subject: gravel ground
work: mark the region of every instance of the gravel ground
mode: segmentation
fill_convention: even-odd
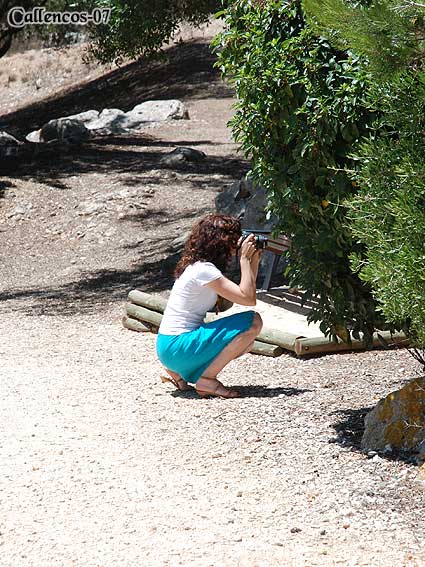
[[[199,399],[194,393],[180,394],[160,382],[161,367],[155,356],[155,335],[135,333],[122,329],[121,318],[127,292],[134,288],[166,294],[175,260],[171,241],[190,227],[194,219],[214,209],[214,198],[222,186],[239,178],[248,165],[237,152],[226,126],[233,100],[204,57],[205,47],[194,46],[166,72],[173,73],[171,85],[188,106],[192,120],[167,125],[138,136],[93,141],[69,156],[8,173],[0,181],[0,249],[3,253],[0,281],[0,351],[2,387],[0,406],[0,563],[2,567],[160,567],[181,565],[185,567],[308,567],[313,566],[422,567],[425,563],[423,496],[425,485],[420,466],[393,458],[369,457],[359,451],[364,414],[382,397],[415,375],[415,363],[405,350],[341,354],[303,360],[287,354],[273,360],[248,354],[231,363],[222,373],[224,383],[239,387],[245,396],[237,400]],[[161,155],[180,144],[206,151],[206,161],[171,171],[160,166]],[[113,78],[114,106],[125,108],[116,97],[132,93],[119,82],[130,78],[126,68]],[[25,108],[12,118],[24,128],[29,115]],[[63,94],[43,107],[45,114],[66,99]],[[144,76],[139,73],[132,84],[142,93]],[[149,92],[162,92],[163,87],[148,82]],[[33,121],[38,108],[28,109]]]
[[[48,567],[176,566],[311,566],[315,565],[420,566],[425,562],[423,502],[424,481],[418,468],[400,461],[368,457],[357,451],[358,435],[365,406],[373,403],[412,374],[413,363],[406,352],[381,352],[334,355],[305,361],[286,354],[274,360],[249,354],[231,363],[222,373],[223,382],[238,386],[246,396],[238,400],[200,399],[194,394],[177,393],[159,381],[161,367],[155,356],[155,335],[133,333],[120,328],[121,309],[111,308],[104,316],[16,316],[0,315],[3,396],[0,412],[2,518],[0,526],[1,564],[8,567]]]

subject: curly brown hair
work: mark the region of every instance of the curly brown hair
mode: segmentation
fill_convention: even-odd
[[[209,214],[195,223],[187,240],[181,258],[178,263],[174,272],[174,277],[178,279],[187,266],[198,261],[206,261],[211,262],[222,271],[225,270],[232,255],[232,248],[236,247],[238,240],[242,234],[240,221],[233,216],[225,215]]]

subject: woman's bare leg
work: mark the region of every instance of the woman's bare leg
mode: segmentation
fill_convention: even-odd
[[[208,379],[214,379],[217,375],[230,361],[247,352],[247,350],[252,348],[252,344],[256,336],[260,333],[262,326],[262,321],[261,316],[257,313],[255,313],[252,326],[248,330],[234,338],[223,350],[206,369],[196,383],[196,388],[203,389],[208,387]]]
[[[187,383],[179,374],[165,367],[164,368],[165,372],[173,379],[179,390],[183,391],[188,390],[193,390],[193,387],[188,384]]]

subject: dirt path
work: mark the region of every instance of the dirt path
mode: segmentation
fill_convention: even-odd
[[[275,359],[246,355],[230,364],[222,374],[223,382],[240,387],[245,396],[237,400],[201,400],[192,394],[177,394],[159,382],[161,368],[155,357],[155,335],[128,332],[119,324],[126,295],[133,287],[165,293],[172,281],[173,239],[190,226],[195,218],[213,209],[214,197],[223,185],[237,179],[247,166],[232,143],[225,123],[231,114],[232,98],[217,96],[224,88],[211,69],[194,93],[187,88],[184,98],[193,119],[182,124],[165,126],[142,136],[94,142],[70,157],[2,177],[0,244],[2,259],[0,316],[2,397],[0,404],[0,485],[1,496],[0,536],[1,564],[7,567],[161,567],[165,566],[234,567],[386,566],[419,567],[425,563],[423,498],[425,482],[417,466],[395,460],[368,457],[358,452],[363,416],[378,399],[414,375],[414,362],[406,352],[380,352],[337,355],[302,361],[287,354]],[[208,157],[201,165],[174,170],[160,166],[160,157],[179,143],[204,150]],[[193,78],[208,71],[192,68]]]

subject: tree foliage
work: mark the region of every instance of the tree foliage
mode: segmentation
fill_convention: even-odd
[[[16,37],[34,35],[59,45],[65,45],[70,32],[86,31],[90,41],[88,55],[104,63],[113,62],[119,63],[125,58],[136,58],[157,53],[165,43],[171,39],[183,22],[198,25],[204,22],[223,5],[219,0],[75,0],[71,3],[64,0],[23,0],[18,3],[11,0],[0,0],[0,57],[7,53]],[[90,24],[86,26],[71,25],[31,25],[21,29],[10,27],[7,22],[7,12],[16,5],[22,6],[27,12],[36,7],[43,7],[48,11],[91,11],[96,8],[107,8],[111,9],[109,21],[100,25]]]
[[[94,7],[111,7],[111,14],[109,22],[103,25],[90,27],[90,32],[92,43],[90,50],[91,55],[104,63],[113,61],[119,64],[125,56],[131,59],[151,55],[159,51],[163,44],[169,41],[184,22],[198,25],[205,22],[221,5],[221,0],[90,0],[90,4]]]
[[[424,26],[424,6],[414,2],[399,0],[387,0],[355,2],[349,2],[342,0],[303,0],[303,8],[309,17],[309,24],[320,33],[329,39],[333,45],[346,49],[353,49],[362,59],[377,79],[389,78],[398,72],[417,65],[423,57],[425,45]]]
[[[423,66],[423,53],[425,33],[425,7],[415,2],[397,1],[375,1],[372,8],[350,8],[357,33],[348,30],[342,19],[331,15],[332,8],[341,5],[340,1],[326,0],[327,9],[323,12],[323,3],[307,0],[308,8],[315,21],[330,38],[337,37],[356,52],[368,54],[364,64],[374,76],[371,102],[380,113],[368,136],[360,142],[356,150],[358,165],[353,177],[359,185],[359,192],[348,203],[353,235],[357,241],[366,246],[366,257],[353,256],[353,267],[360,272],[361,278],[372,286],[382,312],[388,320],[399,326],[403,324],[419,346],[425,347],[425,137],[425,72]],[[380,25],[384,13],[398,23],[394,28]],[[388,47],[391,43],[396,47],[395,54],[390,53]]]
[[[356,244],[346,224],[346,208],[342,202],[357,190],[346,170],[355,167],[350,155],[355,141],[364,136],[374,117],[368,105],[368,76],[354,54],[334,47],[306,24],[300,1],[279,2],[271,0],[255,1],[235,0],[222,12],[227,25],[225,31],[218,36],[214,45],[219,54],[218,63],[225,77],[234,84],[237,95],[236,112],[230,123],[235,138],[252,161],[252,175],[267,189],[269,208],[279,219],[278,231],[291,235],[292,245],[287,273],[291,283],[307,291],[305,299],[314,296],[318,302],[309,319],[320,323],[323,332],[350,340],[349,326],[357,339],[361,330],[369,338],[374,328],[383,325],[376,317],[375,304],[369,289],[350,268],[349,256],[354,253],[362,259],[364,246]]]

